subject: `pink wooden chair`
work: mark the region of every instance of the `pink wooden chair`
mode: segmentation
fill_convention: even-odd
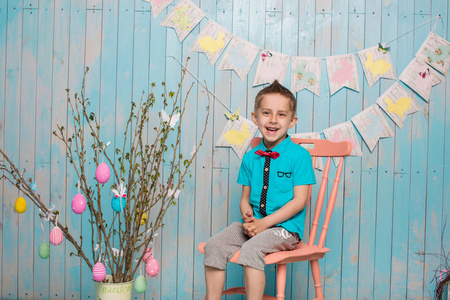
[[[292,138],[292,141],[298,144],[313,144],[314,148],[308,150],[312,157],[314,167],[316,163],[316,157],[326,157],[327,159],[323,172],[322,179],[318,193],[315,210],[310,232],[308,239],[304,232],[304,240],[308,240],[307,244],[300,242],[294,250],[272,253],[265,256],[266,264],[277,264],[277,297],[264,295],[264,299],[285,299],[286,269],[286,264],[301,261],[309,261],[311,265],[311,270],[315,287],[316,299],[324,299],[323,293],[321,285],[319,264],[318,259],[323,258],[324,254],[330,250],[324,246],[328,227],[335,203],[341,174],[343,166],[344,157],[349,156],[352,150],[352,146],[350,142],[339,142],[337,143],[326,140],[318,139],[302,139]],[[318,243],[319,244],[315,245],[316,235],[327,189],[328,177],[331,161],[333,157],[340,157],[340,162],[337,169],[333,185],[330,191],[323,224]],[[245,295],[245,287],[235,287],[223,291],[223,295],[239,294]],[[255,147],[260,143],[261,138],[253,138],[250,146]],[[239,250],[229,261],[237,264],[239,256]],[[312,185],[309,190],[307,205],[308,210],[310,205]],[[205,243],[199,243],[198,248],[201,253],[204,253],[204,249]]]

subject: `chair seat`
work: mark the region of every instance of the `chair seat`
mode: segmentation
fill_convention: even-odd
[[[283,264],[295,262],[302,261],[314,260],[323,258],[324,254],[331,250],[324,247],[320,248],[316,245],[310,246],[301,242],[296,246],[296,249],[287,251],[281,251],[265,255],[266,264],[270,264],[279,263]],[[230,260],[230,262],[237,263],[239,258],[240,250],[234,254]],[[204,254],[204,248],[206,243],[204,242],[198,245],[198,250]]]

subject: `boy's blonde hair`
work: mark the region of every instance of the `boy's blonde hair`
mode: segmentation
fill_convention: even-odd
[[[282,85],[276,80],[271,84],[260,91],[259,91],[255,99],[254,108],[255,113],[259,107],[260,104],[263,97],[268,94],[279,94],[289,99],[290,107],[291,111],[293,111],[294,115],[295,116],[297,108],[297,101],[295,97],[291,92],[291,91]]]

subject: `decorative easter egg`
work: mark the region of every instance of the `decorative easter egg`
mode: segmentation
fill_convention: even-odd
[[[79,193],[75,195],[72,200],[72,210],[77,214],[81,214],[85,211],[86,207],[86,200],[84,196],[81,194]]]
[[[147,288],[147,284],[144,276],[143,275],[139,275],[136,279],[134,283],[134,288],[137,293],[141,293],[145,292],[146,288]]]
[[[106,276],[106,269],[102,262],[97,262],[93,267],[93,272],[92,272],[94,280],[99,282],[104,280]]]
[[[19,197],[16,199],[15,206],[14,205],[15,209],[19,214],[21,214],[26,211],[27,205],[25,199],[23,197]]]
[[[40,258],[45,259],[47,259],[50,255],[50,247],[46,242],[42,242],[40,246],[39,247],[39,254]]]
[[[152,258],[152,249],[149,247],[147,247],[147,248],[144,255],[143,260],[146,264],[148,260],[150,258]]]
[[[141,219],[140,224],[140,225],[144,225],[147,221],[147,214],[144,212]]]
[[[119,198],[115,196],[112,197],[111,205],[114,211],[117,212],[121,212],[123,207],[124,209],[126,205],[126,198],[122,198],[122,197]],[[120,200],[121,198],[121,202]]]
[[[158,272],[159,274],[159,269],[160,267],[158,261],[154,258],[149,258],[147,262],[146,269],[147,274],[153,277],[157,276]]]
[[[52,245],[57,246],[61,244],[63,240],[63,234],[62,230],[58,227],[54,227],[51,231],[50,233],[49,240]]]
[[[97,168],[95,173],[95,177],[98,182],[102,184],[106,183],[109,180],[110,176],[110,171],[108,165],[105,163],[100,163]]]

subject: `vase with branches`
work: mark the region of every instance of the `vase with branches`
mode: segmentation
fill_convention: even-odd
[[[164,217],[171,206],[176,204],[176,199],[183,186],[206,132],[209,113],[209,104],[206,108],[206,121],[199,141],[189,155],[182,155],[180,144],[182,139],[183,119],[193,83],[182,93],[185,71],[182,71],[181,81],[176,92],[167,91],[166,85],[161,83],[164,91],[159,100],[154,93],[155,84],[152,84],[148,97],[143,95],[138,103],[131,102],[131,107],[124,131],[123,145],[115,148],[113,153],[106,151],[107,143],[101,140],[101,123],[96,114],[89,109],[90,101],[85,95],[86,76],[89,69],[85,69],[80,96],[75,93],[73,99],[67,89],[67,100],[71,110],[71,124],[69,130],[59,125],[52,134],[65,145],[67,157],[78,180],[76,186],[85,198],[89,220],[88,225],[93,233],[89,240],[74,236],[63,220],[57,218],[59,212],[48,207],[33,186],[33,180],[28,176],[26,170],[20,170],[1,148],[0,153],[4,162],[0,166],[4,174],[0,179],[5,180],[14,186],[38,208],[40,218],[46,218],[61,230],[65,239],[73,245],[76,250],[70,254],[80,257],[92,271],[96,262],[101,260],[110,271],[113,283],[132,281],[137,271],[146,258],[146,251],[152,243],[156,231],[164,225]],[[106,183],[91,175],[93,170],[87,163],[92,160],[97,169],[103,159],[112,177]],[[106,189],[118,193],[119,203],[118,211],[112,209],[110,193]],[[163,107],[156,118],[150,118],[150,114],[158,100]],[[112,215],[112,220],[105,220],[105,213],[108,209]],[[82,247],[85,242],[90,243],[89,247]],[[101,251],[95,251],[100,246]]]

